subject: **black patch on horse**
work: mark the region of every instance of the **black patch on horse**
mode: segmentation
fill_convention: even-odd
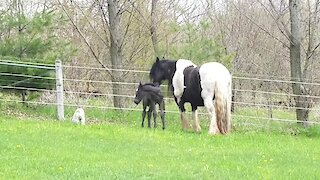
[[[182,101],[191,103],[192,107],[197,106],[204,106],[204,104],[203,100],[201,96],[201,92],[202,90],[200,82],[201,81],[199,71],[199,67],[189,66],[190,67],[186,67],[183,72],[184,76],[184,84],[185,88],[183,94],[181,98],[181,102]]]

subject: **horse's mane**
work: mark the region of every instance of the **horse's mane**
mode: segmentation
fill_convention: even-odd
[[[158,57],[155,63],[154,62],[150,70],[149,75],[151,77],[155,76],[156,67],[157,68],[159,68],[160,63],[163,64],[167,64],[174,63],[177,61],[175,60],[171,60],[162,58],[164,59],[160,60],[159,61]]]
[[[150,70],[149,77],[151,78],[155,76],[156,76],[156,70],[159,68],[163,68],[163,65],[166,65],[167,67],[167,68],[171,66],[177,62],[177,60],[172,60],[163,58],[162,60],[159,60],[159,58],[157,58],[156,62],[154,62]],[[168,80],[168,92],[173,92],[172,80],[172,76],[171,78],[167,79],[169,78],[165,79]],[[175,69],[175,64],[174,67]],[[160,81],[159,83],[161,83]]]
[[[158,65],[158,61],[157,61],[154,63],[153,64],[150,70],[149,75],[150,78],[154,76],[155,74],[156,68]]]

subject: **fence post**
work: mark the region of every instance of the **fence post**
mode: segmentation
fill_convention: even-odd
[[[62,66],[61,60],[57,59],[55,63],[56,73],[56,86],[57,108],[57,114],[58,120],[64,120],[64,106],[63,83]]]

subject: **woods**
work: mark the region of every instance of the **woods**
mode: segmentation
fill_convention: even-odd
[[[64,72],[66,77],[116,82],[112,85],[112,94],[123,94],[125,87],[117,82],[129,82],[148,81],[148,77],[115,69],[133,69],[148,70],[156,57],[164,57],[172,59],[189,59],[198,64],[213,61],[221,62],[230,69],[234,77],[233,82],[234,96],[233,100],[257,103],[261,101],[271,104],[285,104],[285,106],[296,107],[296,117],[299,123],[308,121],[309,109],[317,105],[318,99],[312,97],[320,95],[319,87],[309,84],[319,82],[319,49],[320,43],[319,0],[308,0],[304,1],[292,0],[283,1],[269,0],[259,0],[255,1],[247,0],[228,0],[224,1],[214,0],[185,1],[173,0],[87,0],[80,1],[52,0],[40,1],[11,0],[1,1],[0,10],[0,60],[11,60],[15,62],[53,63],[58,58],[62,60],[64,65],[101,67],[106,70],[101,74],[94,71],[79,72],[72,68]],[[37,76],[55,77],[48,70],[32,71],[24,67],[13,69],[3,63],[0,66],[1,85],[10,86],[37,87],[30,78],[26,81],[22,78],[12,79],[4,74],[9,72]],[[97,91],[102,92],[107,91],[92,83],[70,83],[65,87],[75,91]],[[280,82],[272,83],[266,80],[254,81],[238,78],[244,76],[249,77],[273,80],[284,80],[294,82],[290,84],[285,84]],[[114,96],[112,100],[114,107],[125,107],[126,100],[119,96]],[[268,89],[292,95],[287,97],[257,93]],[[52,82],[45,82],[48,86],[38,88],[52,88]],[[244,93],[240,89],[251,89],[252,93]],[[272,108],[269,115],[272,116]]]

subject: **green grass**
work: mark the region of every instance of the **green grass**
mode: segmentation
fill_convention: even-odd
[[[294,136],[286,134],[267,132],[237,131],[227,136],[209,136],[206,130],[199,134],[192,133],[170,128],[166,130],[141,128],[137,125],[126,123],[111,123],[95,124],[84,126],[75,126],[68,121],[60,122],[49,120],[45,121],[39,120],[19,120],[10,116],[0,116],[0,134],[1,138],[0,145],[0,179],[82,179],[86,178],[93,179],[217,179],[236,179],[240,178],[251,179],[320,179],[319,165],[320,161],[320,145],[318,137],[311,138],[304,135]]]
[[[164,132],[158,119],[158,129],[141,128],[141,112],[117,111],[105,109],[86,108],[86,113],[89,123],[85,126],[79,126],[72,124],[70,120],[75,108],[67,107],[65,112],[66,120],[61,122],[55,120],[55,106],[23,106],[19,103],[8,103],[0,102],[0,179],[240,179],[320,179],[319,167],[320,159],[320,126],[315,126],[305,129],[296,125],[256,119],[257,120],[234,116],[232,120],[233,126],[231,134],[227,136],[208,136],[208,117],[204,115],[200,116],[202,130],[200,134],[181,131],[180,119],[179,114],[166,113],[167,128]],[[267,117],[267,112],[263,109],[242,108],[237,110],[234,114],[252,116]],[[292,111],[273,111],[274,117],[288,119],[295,117]],[[241,123],[257,123],[262,126],[246,126]],[[167,109],[176,110],[174,104],[168,104]]]

